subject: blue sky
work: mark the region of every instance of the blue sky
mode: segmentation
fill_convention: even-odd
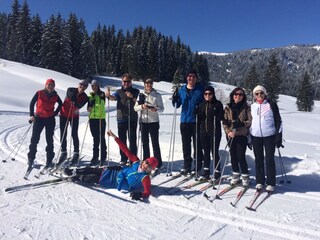
[[[320,1],[315,0],[188,0],[70,0],[27,0],[32,15],[38,13],[44,23],[52,14],[56,15],[60,12],[65,20],[71,12],[84,20],[89,34],[97,27],[98,23],[109,25],[114,24],[117,30],[121,29],[130,31],[137,26],[151,26],[166,36],[172,35],[174,39],[179,35],[182,41],[191,47],[192,51],[229,52],[254,48],[269,48],[280,47],[295,44],[320,44]],[[0,0],[0,12],[10,13],[13,0]],[[21,5],[24,0],[19,0]]]

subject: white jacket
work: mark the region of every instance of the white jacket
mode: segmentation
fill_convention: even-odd
[[[265,100],[264,100],[262,104],[260,104],[256,102],[251,105],[252,125],[251,123],[250,131],[251,135],[255,137],[266,137],[271,136],[276,134],[276,130],[273,112],[271,107],[269,103]]]
[[[158,110],[154,112],[149,109],[142,109],[142,105],[139,105],[139,96],[135,104],[134,109],[137,112],[141,112],[138,117],[142,123],[148,123],[159,122],[159,113],[163,112],[164,109],[163,102],[161,95],[154,89],[149,93],[144,92],[141,94],[144,94],[145,98],[144,102],[147,106],[154,107]]]

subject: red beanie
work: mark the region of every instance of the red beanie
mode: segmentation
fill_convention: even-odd
[[[149,162],[149,163],[152,167],[154,170],[158,165],[158,161],[155,157],[151,157],[144,160]]]
[[[46,84],[44,85],[51,84],[55,85],[55,81],[52,79],[47,79],[46,82]]]

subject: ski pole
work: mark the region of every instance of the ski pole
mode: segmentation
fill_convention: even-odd
[[[220,164],[221,160],[225,157],[226,151],[227,148],[229,144],[232,140],[232,138],[229,138],[227,143],[224,149],[224,155],[220,157],[220,158],[217,164],[214,169],[214,172],[217,171],[218,167]],[[207,188],[204,193],[203,195],[208,198],[208,195],[206,193],[209,188]],[[214,180],[214,175],[212,175],[210,180],[213,184]],[[219,188],[222,180],[222,179],[220,176],[219,183]],[[224,170],[224,168],[222,173],[221,171],[221,177],[223,174]],[[225,160],[225,164],[223,165],[225,165],[227,160]],[[231,148],[231,145],[230,146]]]
[[[70,115],[71,119],[70,125],[71,131],[71,135],[69,145],[69,156],[71,159],[71,147],[73,138],[72,137],[72,133],[74,117],[72,113],[72,118]],[[73,114],[74,110],[74,104],[72,101],[71,105],[71,109],[72,109],[71,111]],[[67,123],[68,125],[68,122]]]
[[[58,160],[60,156],[61,152],[61,147],[66,134],[68,124],[69,118],[70,120],[71,109],[70,107],[68,114],[67,120],[66,120],[62,136],[60,136],[60,145],[57,156],[55,159],[54,164],[55,165],[54,167],[55,169],[58,163]],[[60,118],[60,125],[61,123],[61,116]]]
[[[279,147],[278,149],[277,147],[279,156],[282,169],[283,172],[286,180],[286,182],[290,184],[291,182],[291,180],[288,180],[284,166],[283,160],[281,155]]]
[[[176,104],[175,104],[173,116],[171,132],[169,148],[169,154],[168,159],[167,172],[166,176],[170,176],[172,175],[173,165],[173,157],[171,158],[171,152],[173,156],[173,154],[174,148],[173,146],[174,144],[175,134],[176,124],[176,113],[177,111]],[[170,166],[171,164],[171,170],[169,174],[169,171]]]
[[[228,161],[229,161],[230,155],[230,150],[232,146],[233,140],[233,138],[231,138],[230,143],[230,145],[227,157],[224,163],[224,166],[223,166],[221,174],[223,175]],[[222,178],[220,178],[218,186],[216,192],[216,198],[218,198],[218,194],[221,184]],[[229,145],[227,143],[226,147]],[[226,148],[224,149],[226,150]],[[228,142],[229,144],[229,141]]]
[[[107,143],[107,166],[109,166],[110,160],[110,137],[108,134]],[[107,106],[107,110],[108,114],[107,119],[107,127],[108,125],[107,129],[110,129],[110,101],[108,97]],[[108,91],[110,92],[110,87],[108,87]]]
[[[14,152],[15,152],[15,153],[13,157],[13,158],[10,159],[13,161],[15,161],[15,158],[17,154],[27,135],[33,124],[33,122],[29,122],[30,124],[29,126],[23,135],[20,139],[20,140],[16,146],[15,144],[15,146],[9,154],[6,159],[3,159],[2,162],[6,162],[9,159],[13,152]],[[16,153],[15,151],[16,147],[17,149]]]
[[[198,151],[201,149],[198,149],[198,113],[196,113],[196,131],[195,136],[196,140],[195,138],[196,145],[195,150],[196,154],[195,158],[196,162],[195,160],[196,163],[195,170],[195,179],[197,182],[198,178]]]
[[[90,119],[90,117],[89,117],[87,122],[86,125],[85,131],[81,147],[78,160],[77,167],[77,169],[80,165],[80,161],[82,154],[82,152],[85,140],[88,127]]]

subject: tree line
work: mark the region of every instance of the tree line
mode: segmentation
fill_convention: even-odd
[[[93,75],[106,75],[119,76],[127,72],[135,79],[143,79],[150,77],[157,81],[165,81],[178,83],[182,82],[187,71],[191,69],[197,70],[201,81],[208,82],[209,78],[207,61],[205,57],[191,51],[190,47],[184,44],[179,37],[175,40],[170,36],[165,36],[149,26],[144,28],[139,26],[125,33],[120,28],[117,32],[114,25],[109,26],[98,24],[96,28],[90,35],[86,29],[85,22],[77,17],[74,13],[70,13],[69,18],[65,21],[60,14],[53,15],[43,24],[38,14],[32,16],[26,0],[21,7],[18,0],[13,0],[11,14],[0,13],[0,58],[6,59],[53,70],[67,74],[77,78],[87,78]]]

